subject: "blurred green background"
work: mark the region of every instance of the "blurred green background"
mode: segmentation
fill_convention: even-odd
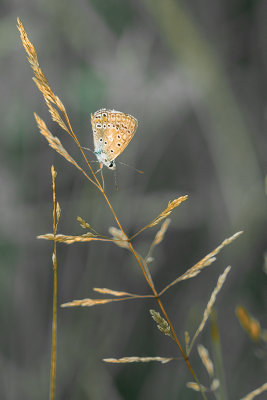
[[[31,79],[32,74],[16,28],[16,16],[20,17],[38,53],[40,63],[53,89],[63,102],[82,145],[93,147],[89,115],[102,107],[113,108],[134,115],[140,123],[135,137],[119,160],[146,172],[141,176],[125,166],[118,165],[119,192],[115,190],[113,173],[105,171],[107,191],[125,229],[130,235],[150,221],[172,200],[180,195],[189,194],[189,199],[172,214],[172,221],[164,241],[155,251],[151,271],[159,290],[182,273],[237,230],[244,230],[244,234],[220,255],[216,263],[196,277],[172,288],[163,299],[181,340],[186,329],[194,333],[218,276],[229,263],[233,268],[216,302],[229,399],[237,399],[266,381],[266,357],[241,328],[235,316],[235,305],[242,304],[266,327],[267,277],[263,270],[267,228],[265,184],[267,144],[266,131],[267,2],[263,0],[196,0],[191,2],[172,0],[80,0],[75,1],[1,0],[0,5],[1,134],[0,141],[0,199],[1,213],[0,236],[0,382],[0,399],[48,399],[52,306],[52,243],[36,240],[36,235],[52,231],[52,208],[50,167],[53,162],[57,171],[57,197],[62,209],[59,233],[78,234],[82,231],[75,218],[80,215],[99,231],[105,233],[114,222],[100,194],[69,164],[52,150],[38,131],[33,116],[36,111],[77,161],[83,162],[71,139],[52,122],[41,95]],[[157,308],[154,302],[141,300],[80,309],[59,309],[58,346],[57,399],[197,399],[200,395],[184,387],[191,378],[183,362],[177,363],[115,366],[104,364],[101,358],[131,356],[177,356],[177,351],[173,343],[159,332],[149,314],[149,308]],[[92,243],[58,247],[59,277],[59,303],[93,296],[92,287],[105,287],[139,293],[150,293],[143,277],[133,259],[127,251],[110,244]],[[145,256],[157,228],[145,232],[135,240],[137,250]],[[209,383],[196,351],[192,352],[192,363],[203,384]],[[212,352],[209,325],[199,339]]]

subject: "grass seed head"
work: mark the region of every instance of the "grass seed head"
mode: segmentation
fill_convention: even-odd
[[[249,335],[252,340],[257,341],[260,339],[261,332],[261,328],[259,322],[249,314],[243,306],[237,306],[236,309],[236,314],[241,326]]]
[[[202,345],[200,343],[197,348],[198,348],[198,352],[203,364],[205,367],[210,377],[213,377],[214,373],[214,367],[212,362],[209,356],[208,350]]]
[[[161,316],[159,312],[155,312],[157,311],[151,309],[150,312],[151,315],[154,320],[157,324],[158,329],[163,333],[168,336],[169,336],[173,339],[174,339],[169,325],[167,321]]]

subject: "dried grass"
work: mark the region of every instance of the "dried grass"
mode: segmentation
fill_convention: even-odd
[[[49,146],[55,150],[63,157],[69,162],[73,164],[76,168],[81,169],[74,159],[70,156],[61,143],[61,141],[56,137],[52,135],[52,134],[47,127],[44,121],[35,113],[34,114],[35,118],[41,134],[45,137],[49,144]]]
[[[71,136],[80,150],[89,168],[93,178],[89,177],[82,168],[78,166],[78,165],[66,151],[61,144],[58,138],[55,138],[48,130],[44,122],[35,113],[35,117],[40,130],[49,142],[49,145],[52,147],[68,161],[77,167],[87,178],[87,179],[101,191],[103,190],[91,167],[75,134],[70,123],[69,117],[63,104],[59,97],[55,95],[48,82],[41,68],[38,60],[37,53],[33,45],[30,41],[26,32],[19,18],[17,20],[18,24],[17,26],[20,33],[21,40],[28,56],[28,60],[33,70],[34,74],[33,80],[42,94],[48,107],[50,113],[53,121],[57,123],[61,128]],[[62,114],[63,118],[61,117],[60,113]]]
[[[94,231],[96,230],[92,228],[91,225],[84,220],[79,216],[78,215],[77,220],[82,228],[84,229],[88,229],[96,235],[101,236],[97,233],[99,232]]]
[[[242,400],[252,400],[258,395],[264,392],[265,391],[267,391],[267,383],[264,384],[260,387],[254,390],[241,399]]]
[[[156,246],[160,244],[163,240],[166,232],[168,228],[171,221],[170,217],[169,219],[168,217],[163,223],[161,226],[160,230],[156,233],[155,237],[150,247],[147,255],[145,258],[145,262],[148,263],[152,262],[153,261],[152,254],[155,247]]]
[[[214,373],[214,367],[212,362],[210,358],[208,350],[202,345],[201,344],[197,346],[198,352],[203,364],[205,367],[210,377],[213,377]]]
[[[50,240],[62,243],[68,244],[72,244],[76,242],[83,242],[98,241],[102,241],[113,242],[111,241],[113,240],[99,237],[90,232],[85,234],[76,236],[74,235],[68,235],[58,234],[54,236],[54,234],[50,233],[42,235],[37,236],[37,239],[41,239]]]
[[[93,290],[99,293],[103,294],[107,294],[112,295],[117,297],[120,296],[129,296],[134,297],[138,296],[138,295],[127,292],[121,291],[117,291],[106,288],[93,288]]]
[[[191,351],[196,339],[202,331],[211,312],[213,306],[215,302],[217,295],[221,289],[231,268],[229,265],[225,270],[224,273],[219,276],[217,284],[213,291],[206,307],[204,311],[203,317],[201,322],[190,344],[189,351],[189,355]]]
[[[141,363],[148,362],[160,362],[163,364],[165,364],[173,360],[175,360],[175,358],[155,357],[138,357],[135,356],[131,357],[124,357],[119,359],[113,358],[107,358],[103,359],[104,362],[111,363],[126,363],[143,362]]]
[[[257,341],[260,339],[261,335],[261,328],[259,322],[247,312],[245,308],[241,306],[237,306],[236,309],[236,314],[243,329],[248,333],[250,337],[253,341]]]
[[[151,295],[140,295],[122,291],[117,291],[106,288],[94,288],[93,290],[99,293],[103,294],[107,294],[113,296],[118,297],[120,298],[111,299],[113,298],[95,299],[87,298],[79,300],[74,300],[70,302],[62,304],[61,307],[75,307],[79,306],[88,307],[104,304],[112,302],[131,300],[136,299],[152,298],[155,296]]]
[[[174,209],[180,205],[180,204],[186,200],[187,200],[188,196],[186,195],[184,196],[182,196],[174,200],[169,202],[167,207],[150,223],[142,228],[136,233],[132,236],[131,235],[131,240],[142,232],[147,229],[155,226],[164,219],[168,217]]]
[[[112,236],[114,243],[115,244],[120,247],[128,249],[130,249],[127,236],[119,229],[115,227],[109,227],[109,232]]]
[[[89,307],[97,305],[100,305],[116,301],[125,300],[123,299],[92,299],[88,298],[88,299],[77,300],[73,300],[73,301],[61,304],[61,307],[77,307],[75,306]]]
[[[189,388],[198,392],[201,390],[205,392],[210,391],[203,385],[199,385],[194,382],[188,382],[187,381],[186,386]]]
[[[214,378],[211,384],[210,389],[210,390],[214,392],[215,391],[219,388],[220,384],[220,381],[219,380],[215,378],[215,380]]]
[[[57,338],[57,284],[58,280],[57,273],[57,244],[54,239],[54,245],[52,257],[53,269],[53,308],[52,331],[51,358],[50,384],[50,399],[54,400],[55,396],[55,389],[56,367],[56,360]],[[61,214],[61,210],[58,202],[56,202],[56,180],[57,172],[52,164],[51,170],[52,182],[52,188],[53,210],[53,235],[55,239]]]
[[[154,310],[150,310],[150,313],[152,317],[157,324],[158,329],[163,333],[168,336],[169,336],[173,339],[174,339],[170,326],[166,320],[161,316],[159,312],[157,312]]]
[[[151,298],[154,296],[152,295],[132,295],[128,294],[124,297],[114,299],[110,298],[102,299],[95,299],[87,298],[79,300],[73,300],[73,301],[61,304],[61,307],[75,307],[79,306],[86,307],[91,307],[97,305],[102,305],[108,303],[122,301],[144,298]]]
[[[201,271],[205,267],[210,265],[216,260],[215,255],[217,255],[223,248],[231,243],[240,236],[243,232],[241,231],[236,233],[230,237],[226,239],[217,247],[210,253],[202,259],[196,264],[179,277],[177,278],[165,287],[160,293],[160,295],[161,295],[172,286],[181,281],[192,278],[198,275]]]

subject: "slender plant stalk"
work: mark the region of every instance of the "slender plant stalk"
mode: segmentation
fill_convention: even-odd
[[[227,400],[228,398],[225,380],[225,379],[222,354],[221,347],[221,343],[219,331],[218,326],[217,317],[215,309],[213,308],[210,319],[211,329],[211,335],[213,351],[214,362],[215,366],[216,376],[220,382],[220,386],[216,392],[216,398],[219,400]]]
[[[54,241],[53,264],[53,309],[52,332],[52,340],[51,361],[51,365],[50,388],[50,400],[55,400],[55,388],[56,366],[56,358],[57,336],[57,247],[57,243],[55,239]],[[56,174],[53,165],[51,169],[52,177],[53,201],[53,230],[54,238],[56,235],[57,226],[56,221],[56,199],[55,180]]]

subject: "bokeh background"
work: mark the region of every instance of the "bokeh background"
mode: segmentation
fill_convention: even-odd
[[[51,121],[42,97],[31,79],[32,74],[16,28],[16,16],[20,17],[38,53],[40,63],[53,89],[67,108],[74,129],[82,145],[93,147],[89,114],[102,107],[113,108],[133,115],[140,121],[136,135],[120,160],[145,172],[142,176],[122,165],[118,166],[119,191],[115,191],[114,176],[110,171],[104,171],[107,191],[125,229],[130,235],[150,221],[173,199],[186,193],[190,198],[172,214],[172,221],[163,243],[155,251],[151,269],[157,289],[161,289],[236,231],[244,230],[244,234],[220,254],[216,263],[196,277],[172,288],[163,299],[181,341],[186,328],[193,335],[220,272],[230,263],[232,269],[216,303],[226,381],[229,399],[238,399],[266,381],[266,352],[242,330],[235,316],[235,307],[242,303],[266,329],[267,278],[264,268],[267,228],[265,182],[267,145],[266,130],[267,2],[263,0],[196,0],[191,2],[171,0],[82,0],[61,2],[52,0],[2,0],[0,4],[0,66],[1,76],[0,199],[1,213],[0,236],[0,369],[0,399],[48,399],[52,306],[52,243],[36,239],[36,235],[52,231],[51,164],[57,169],[57,198],[63,211],[58,232],[69,234],[83,233],[75,218],[80,215],[99,231],[105,233],[115,223],[101,195],[69,164],[52,150],[38,131],[33,116],[36,111],[78,162],[83,161],[70,138]],[[191,376],[183,362],[166,364],[110,365],[101,362],[104,357],[143,356],[177,356],[177,350],[172,342],[158,331],[149,314],[149,308],[158,308],[154,302],[142,300],[88,308],[59,309],[58,346],[57,399],[196,399],[200,396],[184,386]],[[58,246],[59,276],[59,303],[94,296],[92,287],[105,287],[139,293],[150,293],[132,256],[125,250],[111,244],[92,243]],[[155,228],[143,233],[135,242],[138,251],[145,255],[156,232]],[[209,383],[196,351],[192,352],[192,362],[203,384]],[[212,352],[210,329],[208,324],[199,340]]]

